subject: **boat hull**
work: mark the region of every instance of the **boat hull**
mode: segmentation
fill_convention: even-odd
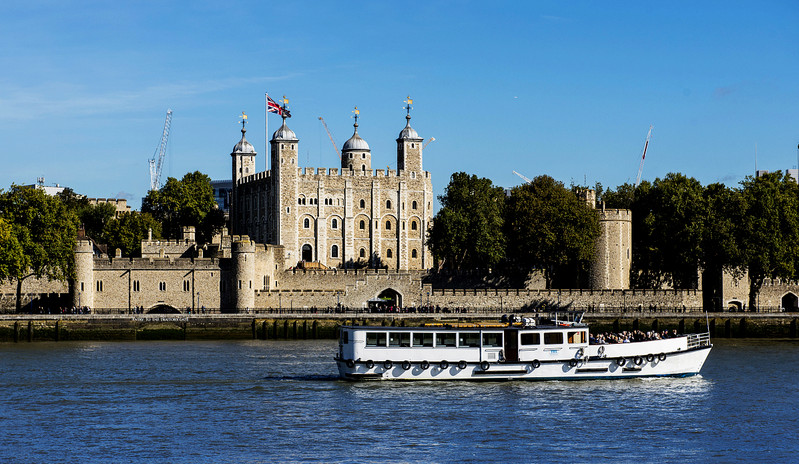
[[[579,359],[536,360],[532,362],[513,362],[417,361],[357,361],[335,358],[340,376],[345,379],[354,380],[480,380],[487,381],[524,380],[533,381],[562,380],[616,379],[648,377],[682,377],[694,375],[699,373],[712,347],[710,345],[682,351],[665,352],[654,355],[633,355],[625,357],[613,357],[605,355],[589,356]]]

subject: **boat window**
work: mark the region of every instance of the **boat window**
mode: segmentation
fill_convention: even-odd
[[[503,340],[502,333],[483,333],[483,347],[503,347]]]
[[[564,340],[563,333],[561,332],[545,332],[544,335],[544,344],[551,345],[556,345],[563,344]]]
[[[407,332],[389,332],[389,346],[394,347],[410,347],[411,334]]]
[[[459,333],[458,342],[458,347],[480,347],[480,337],[478,332],[463,332]]]
[[[341,333],[341,337],[340,341],[342,345],[345,345],[349,343],[349,332],[345,330],[342,330]]]
[[[570,344],[574,344],[585,343],[586,341],[586,333],[583,331],[578,331],[576,332],[568,332],[568,343]]]
[[[434,333],[413,333],[413,346],[418,347],[433,347],[433,343]]]
[[[436,347],[456,347],[456,340],[455,333],[436,333]]]
[[[540,345],[540,333],[521,333],[521,345]]]
[[[366,332],[366,346],[379,346],[386,347],[386,332]]]

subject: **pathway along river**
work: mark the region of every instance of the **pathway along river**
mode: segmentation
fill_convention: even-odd
[[[333,358],[336,342],[326,341],[165,342],[74,342],[0,345],[0,462],[170,462],[175,463],[308,461],[481,462],[797,462],[799,426],[799,344],[795,342],[720,342],[715,345],[701,376],[679,379],[562,382],[410,383],[383,382],[355,383],[337,380]]]

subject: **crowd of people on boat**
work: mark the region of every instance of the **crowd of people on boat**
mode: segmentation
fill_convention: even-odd
[[[592,345],[611,344],[626,343],[656,340],[679,337],[677,330],[667,331],[669,330],[659,331],[649,331],[645,332],[640,330],[634,330],[632,331],[624,331],[617,333],[611,333],[607,332],[600,334],[592,334],[589,338],[589,343]]]

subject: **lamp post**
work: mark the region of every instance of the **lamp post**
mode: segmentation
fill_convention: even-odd
[[[197,309],[198,309],[202,308],[200,304],[200,293],[198,290],[197,295]],[[204,313],[204,309],[202,312]]]

